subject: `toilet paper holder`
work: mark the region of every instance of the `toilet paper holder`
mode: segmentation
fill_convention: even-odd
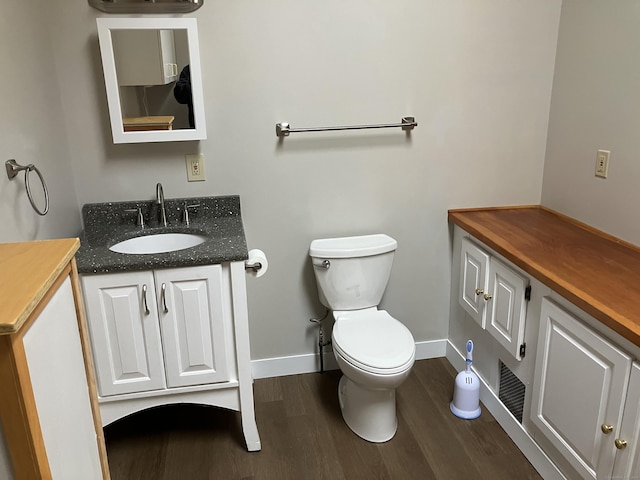
[[[257,277],[263,276],[267,271],[269,267],[267,257],[263,251],[258,249],[253,249],[248,252],[248,257],[244,263],[245,271],[249,272]]]
[[[262,263],[260,262],[256,262],[252,264],[245,262],[245,270],[251,270],[256,273],[258,273],[262,268]]]

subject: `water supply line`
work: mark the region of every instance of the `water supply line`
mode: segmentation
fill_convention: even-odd
[[[320,363],[320,373],[323,374],[324,372],[324,359],[323,350],[325,346],[331,345],[331,339],[325,340],[324,337],[324,329],[322,323],[329,315],[330,312],[327,308],[323,317],[318,319],[319,318],[310,318],[309,321],[318,325],[319,329],[319,338],[318,342]]]

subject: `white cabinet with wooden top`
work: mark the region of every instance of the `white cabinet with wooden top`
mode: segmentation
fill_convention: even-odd
[[[74,256],[79,246],[77,238],[0,245],[0,416],[3,434],[11,465],[1,478],[30,479],[56,479],[65,480],[110,478],[106,456],[83,308]]]
[[[455,272],[460,272],[461,280],[455,284],[449,338],[462,345],[467,333],[480,337],[479,345],[485,347],[474,364],[485,381],[488,395],[481,399],[544,478],[639,479],[640,474],[640,295],[637,287],[640,282],[640,248],[542,206],[518,206],[457,210],[449,211],[449,218],[454,224],[454,247],[464,253],[454,257]],[[518,363],[512,362],[503,369],[502,358],[477,325],[488,330],[490,311],[483,302],[486,284],[493,299],[491,264],[497,254],[507,266],[528,276],[534,287],[526,318],[529,356]],[[519,418],[513,415],[514,398],[522,399]],[[462,242],[462,236],[482,243]],[[501,375],[509,368],[514,375]]]

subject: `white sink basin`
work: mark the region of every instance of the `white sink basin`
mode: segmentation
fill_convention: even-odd
[[[151,254],[171,252],[190,248],[198,245],[204,242],[207,237],[195,234],[175,233],[162,233],[132,238],[113,245],[109,249],[114,252],[126,254]]]

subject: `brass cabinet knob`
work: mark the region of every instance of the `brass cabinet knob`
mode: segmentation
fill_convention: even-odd
[[[617,449],[622,449],[626,448],[627,444],[627,441],[625,440],[620,439],[616,439],[614,442]]]
[[[604,434],[608,434],[612,432],[614,428],[612,425],[602,424],[601,427],[601,429]]]
[[[490,294],[484,294],[484,298],[487,302],[488,301],[492,299],[492,295]]]
[[[482,289],[478,288],[475,290],[475,294],[478,296],[482,294],[483,293],[484,293]]]

